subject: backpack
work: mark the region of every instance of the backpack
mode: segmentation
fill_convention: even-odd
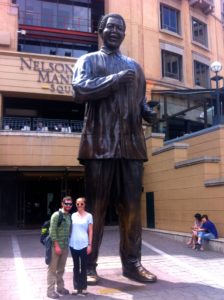
[[[49,236],[50,220],[46,220],[48,221],[45,221],[41,227],[40,243],[41,243],[45,246]],[[58,213],[59,212],[58,222],[57,223],[57,227],[60,227],[63,219],[63,214],[59,209]]]

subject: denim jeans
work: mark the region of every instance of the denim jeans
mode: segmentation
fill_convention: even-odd
[[[71,253],[73,260],[74,267],[73,268],[73,281],[74,289],[81,290],[86,289],[87,287],[87,248],[84,248],[80,250],[76,250],[71,247],[70,246]]]
[[[215,239],[215,238],[214,234],[210,233],[200,232],[198,232],[198,237],[200,237],[202,242],[202,243],[206,240],[208,240]]]

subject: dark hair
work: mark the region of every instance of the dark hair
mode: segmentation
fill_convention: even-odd
[[[200,213],[196,213],[194,216],[197,220],[201,221],[202,217]]]
[[[204,216],[203,214],[201,218],[206,218],[204,219],[208,220],[208,215],[204,214]]]
[[[70,196],[65,196],[62,201],[63,203],[68,200],[68,201],[72,201],[72,197]]]
[[[108,18],[113,17],[113,18],[117,18],[121,20],[122,20],[124,26],[124,30],[126,30],[126,24],[124,19],[121,15],[113,13],[109,13],[111,14],[107,14],[103,16],[102,16],[99,22],[98,30],[99,34],[103,34],[102,33],[106,25]]]

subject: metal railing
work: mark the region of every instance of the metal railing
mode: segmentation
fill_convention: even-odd
[[[13,117],[3,117],[0,121],[0,129],[3,130],[27,131],[50,132],[70,133],[75,132],[81,132],[83,127],[83,121],[79,120],[56,119],[38,118]]]

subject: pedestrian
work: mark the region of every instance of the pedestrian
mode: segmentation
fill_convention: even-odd
[[[55,299],[59,298],[59,294],[64,295],[70,294],[69,292],[64,286],[63,273],[64,275],[65,266],[68,255],[68,246],[70,234],[71,226],[71,218],[69,213],[72,206],[72,199],[69,195],[63,198],[61,204],[62,208],[60,210],[63,214],[62,222],[60,226],[58,226],[59,211],[53,213],[51,217],[50,223],[49,234],[52,241],[52,251],[50,264],[48,265],[47,282],[47,296],[50,298]],[[55,286],[57,286],[57,292],[55,292]]]
[[[195,249],[197,241],[198,241],[198,230],[201,226],[202,224],[201,215],[200,213],[196,213],[194,216],[195,220],[193,226],[191,228],[192,232],[191,230],[191,237],[187,244],[187,245],[193,249]]]
[[[72,228],[70,240],[69,244],[73,261],[73,280],[74,290],[71,294],[78,294],[87,295],[87,255],[91,254],[92,248],[93,222],[93,216],[85,210],[86,206],[86,199],[82,197],[77,199],[76,202],[77,212],[72,214]]]
[[[202,215],[202,225],[198,231],[198,241],[196,245],[196,249],[199,250],[204,251],[204,249],[203,245],[206,240],[209,241],[210,239],[214,239],[218,238],[218,232],[214,223],[209,220],[207,215]]]
[[[96,269],[99,250],[102,239],[106,212],[110,201],[115,205],[119,217],[120,231],[120,253],[123,271],[123,275],[132,279],[142,282],[155,282],[157,277],[142,266],[141,261],[142,228],[141,223],[140,201],[142,190],[143,162],[147,160],[146,145],[142,125],[142,117],[150,123],[155,115],[146,103],[146,82],[144,74],[139,64],[129,57],[122,55],[119,49],[121,44],[125,37],[126,24],[122,16],[115,14],[109,14],[102,17],[98,30],[103,42],[102,48],[98,51],[81,56],[75,64],[73,78],[74,100],[78,103],[85,103],[86,105],[83,130],[80,145],[78,158],[80,162],[85,165],[85,176],[86,196],[94,220],[92,252],[88,257],[88,271],[87,281],[92,284],[96,284],[98,280]]]

